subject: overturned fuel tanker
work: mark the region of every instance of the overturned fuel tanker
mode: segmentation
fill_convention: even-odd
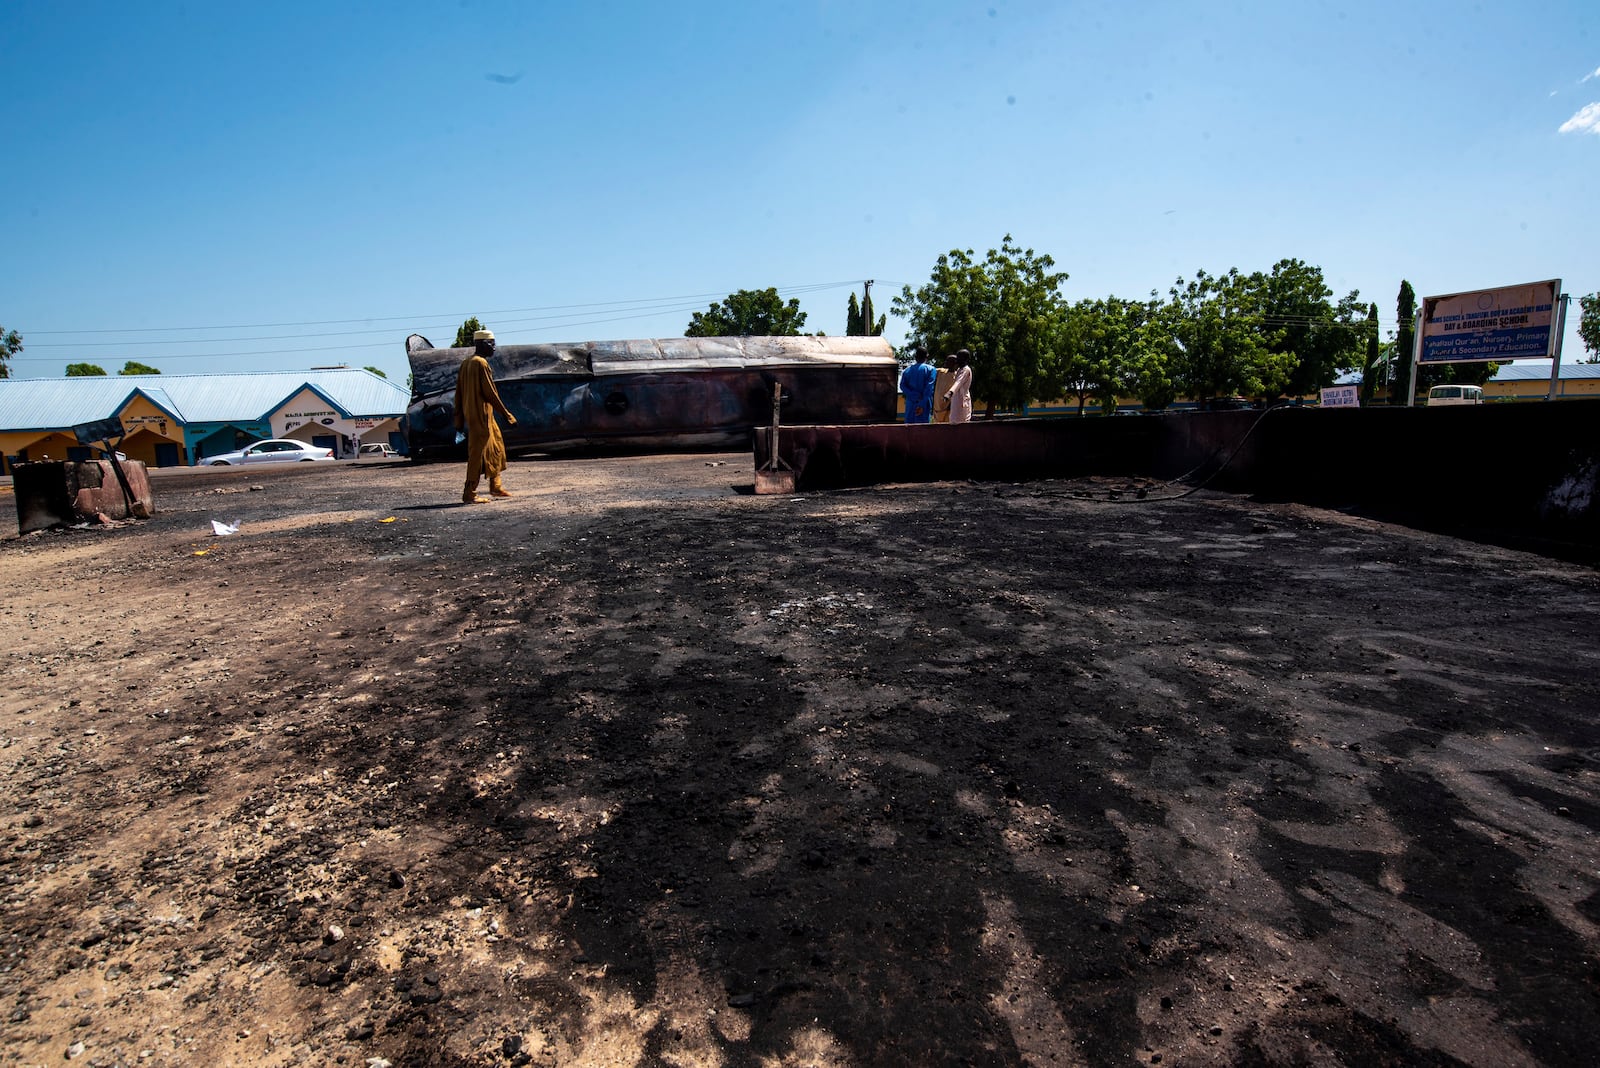
[[[784,424],[853,424],[893,422],[896,418],[898,366],[891,346],[881,337],[782,336],[677,338],[499,346],[489,362],[497,389],[518,423],[501,429],[510,453],[590,448],[663,449],[746,446],[753,428],[772,423],[774,386],[782,385],[781,411]],[[437,348],[415,333],[406,342],[414,392],[402,425],[413,460],[446,459],[458,455],[453,406],[457,371],[471,348]]]

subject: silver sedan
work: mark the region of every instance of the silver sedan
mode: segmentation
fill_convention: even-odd
[[[270,463],[322,461],[335,459],[333,451],[327,448],[310,445],[299,441],[284,439],[270,439],[254,443],[241,450],[207,458],[204,463],[214,466],[239,465],[252,465]]]

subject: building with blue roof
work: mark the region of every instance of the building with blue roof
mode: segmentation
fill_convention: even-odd
[[[1549,399],[1552,371],[1548,360],[1505,364],[1498,367],[1495,374],[1483,387],[1484,401]],[[1556,384],[1556,399],[1592,398],[1600,397],[1600,364],[1586,363],[1562,363]]]
[[[127,431],[119,451],[152,467],[186,466],[265,438],[290,438],[333,449],[340,458],[355,456],[362,442],[382,441],[404,452],[399,422],[409,402],[409,390],[365,369],[340,367],[309,370],[180,375],[142,375],[0,380],[0,456],[7,474],[12,463],[41,459],[89,459],[90,450],[80,445],[71,429],[74,425],[118,417]]]

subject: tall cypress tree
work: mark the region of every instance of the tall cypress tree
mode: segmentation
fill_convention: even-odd
[[[862,307],[862,333],[869,336],[882,336],[886,322],[886,316],[879,316],[874,320],[871,296],[871,289],[872,281],[867,281],[864,287],[864,295]]]
[[[1378,361],[1380,350],[1377,303],[1371,303],[1368,310],[1366,331],[1367,337],[1365,361],[1361,383],[1361,402],[1363,406],[1370,406],[1375,390],[1377,371],[1375,365]]]
[[[1415,292],[1408,280],[1402,280],[1397,299],[1397,313],[1398,325],[1396,339],[1395,357],[1391,362],[1389,390],[1389,400],[1391,404],[1404,405],[1409,397],[1410,380],[1414,353],[1414,319],[1416,312]]]
[[[862,327],[862,316],[856,296],[852,290],[849,297],[847,312],[846,336],[859,336],[865,333]]]

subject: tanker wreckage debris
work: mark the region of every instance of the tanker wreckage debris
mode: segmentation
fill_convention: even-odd
[[[652,450],[746,446],[773,421],[774,390],[781,388],[782,419],[786,424],[829,425],[889,423],[896,421],[898,364],[889,343],[880,337],[805,337],[798,336],[653,339],[499,346],[489,360],[497,389],[518,423],[501,429],[509,453],[603,447]],[[436,348],[419,334],[406,339],[413,380],[413,398],[402,425],[413,457],[420,460],[457,458],[461,452],[454,425],[455,374],[471,348]]]

